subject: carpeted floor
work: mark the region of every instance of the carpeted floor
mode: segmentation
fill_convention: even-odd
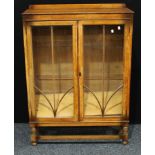
[[[93,141],[88,140],[84,141],[75,140],[69,141],[53,141],[50,143],[40,143],[36,146],[32,146],[30,142],[29,134],[30,132],[29,128],[27,124],[17,124],[16,122],[15,127],[15,155],[140,155],[141,153],[141,126],[139,125],[130,125],[129,136],[129,143],[128,145],[124,145],[120,143],[104,142],[106,141],[98,140]]]

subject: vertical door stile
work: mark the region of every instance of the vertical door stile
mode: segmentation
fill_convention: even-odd
[[[53,30],[53,26],[51,26],[51,48],[52,62],[52,72],[53,70],[52,77],[53,75],[52,80],[56,81],[53,79],[55,79],[54,74],[53,76],[54,72],[54,37]],[[53,110],[54,116],[55,118],[56,116],[56,108],[55,101],[56,103],[55,97],[55,93],[53,90],[52,94],[53,92],[53,101],[54,103],[53,108],[54,112]]]
[[[83,86],[84,82],[83,77],[84,79],[83,75],[84,77],[83,72],[83,27],[81,23],[79,21],[78,28],[79,28],[78,31],[79,29],[78,34],[78,43],[79,43],[78,45],[79,49],[78,47],[79,51],[79,60],[78,58],[79,62],[78,64],[79,66],[79,71],[81,74],[81,76],[79,76],[79,90],[80,94],[79,97],[80,95],[79,103],[80,101],[79,107],[80,105],[80,120],[83,120],[84,114],[84,106],[83,108],[84,104],[84,89],[83,91],[84,87]]]
[[[79,35],[78,37],[79,32],[79,28],[78,24],[79,26],[79,21],[76,21],[76,48],[77,46],[76,51],[77,51],[76,54],[76,66],[77,64],[76,69],[76,76],[77,84],[76,82],[77,90],[77,95],[78,93],[77,100],[77,106],[78,112],[77,113],[78,121],[80,121],[80,99],[79,101],[80,97],[79,82],[78,74],[79,72],[79,63],[78,65],[79,59]]]
[[[72,40],[73,57],[73,67],[74,65],[73,69],[73,73],[74,89],[74,110],[75,122],[78,118],[79,109],[78,100],[78,66],[77,62],[78,64],[77,56],[78,58],[77,53],[77,22],[75,22],[72,26],[72,38],[73,42]]]
[[[102,63],[103,63],[102,66],[102,117],[104,117],[104,111],[105,113],[104,104],[104,88],[105,90],[104,83],[104,76],[105,78],[104,74],[105,76],[105,71],[104,67],[105,63],[105,25],[103,25],[103,30],[102,28],[103,32],[103,50]]]

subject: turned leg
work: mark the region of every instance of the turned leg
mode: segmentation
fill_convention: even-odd
[[[36,127],[31,127],[31,142],[33,146],[37,145],[37,131]]]
[[[126,125],[122,127],[122,142],[124,145],[128,144],[128,125]]]

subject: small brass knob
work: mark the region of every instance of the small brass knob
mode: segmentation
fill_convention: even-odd
[[[81,76],[81,72],[79,72],[79,76]]]

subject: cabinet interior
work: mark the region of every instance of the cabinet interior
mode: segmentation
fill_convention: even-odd
[[[84,71],[83,76],[84,82],[83,86],[84,94],[83,93],[84,99],[84,117],[97,117],[122,116],[122,102],[123,80],[123,53],[124,31],[124,25],[83,25],[83,65]],[[33,26],[32,30],[33,58],[34,69],[35,93],[35,100],[37,107],[37,118],[72,118],[75,112],[74,109],[74,97],[73,56],[73,41],[72,26]]]

